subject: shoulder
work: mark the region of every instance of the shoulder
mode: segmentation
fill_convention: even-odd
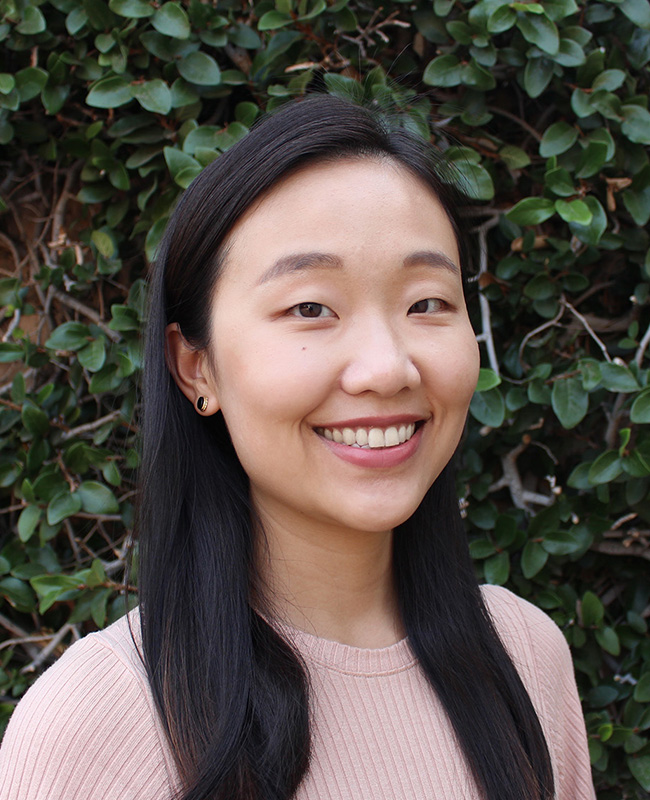
[[[0,752],[0,796],[9,800],[82,800],[108,800],[114,798],[145,800],[169,796],[169,759],[138,648],[131,635],[131,626],[137,641],[139,626],[138,614],[130,614],[130,621],[125,617],[101,632],[87,636],[70,647],[62,657],[42,675],[17,706],[8,726]]]
[[[520,672],[533,670],[568,671],[573,678],[573,668],[569,647],[561,630],[542,610],[503,587],[490,585],[483,585],[481,591],[486,605],[500,638]]]
[[[483,598],[498,634],[513,662],[531,699],[541,723],[553,762],[558,800],[593,800],[594,796],[583,715],[576,686],[572,659],[569,647],[561,630],[542,610],[502,587],[486,585],[481,587]]]

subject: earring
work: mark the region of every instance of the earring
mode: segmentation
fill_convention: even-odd
[[[208,407],[208,398],[201,396],[197,399],[196,406],[200,412],[205,412]]]

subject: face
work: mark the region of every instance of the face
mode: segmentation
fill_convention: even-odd
[[[451,457],[460,438],[477,377],[479,354],[464,302],[457,246],[452,227],[439,201],[425,184],[393,162],[367,159],[308,167],[277,185],[241,218],[228,238],[225,266],[213,296],[210,352],[205,367],[212,406],[221,408],[238,455],[249,477],[253,503],[269,529],[278,524],[290,529],[332,528],[383,533],[409,518]]]

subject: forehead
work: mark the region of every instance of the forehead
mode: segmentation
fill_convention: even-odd
[[[404,166],[388,158],[367,157],[310,165],[284,178],[254,203],[238,221],[226,239],[225,277],[233,269],[249,271],[254,265],[261,269],[278,259],[293,253],[318,251],[334,254],[343,261],[360,258],[375,261],[394,256],[403,258],[415,251],[436,250],[458,265],[458,250],[454,229],[440,201],[430,186]]]

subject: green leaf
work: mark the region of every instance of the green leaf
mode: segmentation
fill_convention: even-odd
[[[17,32],[24,35],[33,35],[41,33],[46,30],[46,20],[39,8],[34,5],[27,5],[24,10],[22,21],[16,27]]]
[[[507,220],[519,225],[533,225],[540,224],[555,214],[555,205],[552,200],[546,198],[528,197],[520,201],[506,213]]]
[[[178,70],[181,76],[186,80],[197,85],[208,86],[214,86],[219,84],[221,80],[221,75],[219,67],[216,61],[209,55],[201,51],[197,51],[191,53],[183,58],[178,64]]]
[[[555,203],[556,210],[561,218],[568,222],[574,222],[587,227],[592,221],[592,213],[586,203],[580,199],[569,201],[558,199]]]
[[[487,28],[490,33],[501,33],[510,29],[515,23],[517,19],[516,12],[508,5],[500,5],[488,18]]]
[[[132,88],[133,95],[145,110],[164,115],[168,114],[172,107],[172,94],[167,84],[162,79],[155,79],[141,84],[134,84]]]
[[[582,152],[576,171],[576,177],[581,178],[587,178],[597,174],[608,160],[608,146],[605,142],[597,141],[590,141],[587,146]]]
[[[498,386],[501,382],[501,378],[494,370],[486,368],[481,368],[479,371],[479,375],[476,390],[478,392],[483,392]]]
[[[28,67],[16,73],[15,78],[15,87],[18,93],[21,103],[27,102],[37,96],[46,85],[48,78],[48,74],[45,70],[35,67]]]
[[[537,98],[545,91],[553,76],[554,66],[553,62],[549,59],[543,57],[539,58],[529,58],[524,69],[523,84],[528,96],[532,98]]]
[[[640,28],[646,30],[650,30],[650,3],[646,0],[622,0],[618,7],[632,22]]]
[[[632,405],[630,412],[630,418],[633,423],[638,424],[645,424],[650,423],[650,389],[647,389],[637,396]]]
[[[78,487],[77,494],[80,499],[81,506],[85,512],[98,515],[107,514],[115,514],[119,513],[119,505],[112,491],[107,487],[102,484],[92,481],[85,481]]]
[[[539,149],[540,155],[546,158],[563,153],[570,149],[577,140],[578,136],[578,131],[575,126],[570,125],[562,120],[553,124],[544,132]]]
[[[461,159],[453,162],[456,169],[459,174],[461,189],[467,198],[477,200],[489,200],[493,198],[495,193],[495,189],[491,176],[484,167],[480,164]]]
[[[47,521],[49,525],[55,525],[65,519],[78,513],[81,509],[81,499],[77,493],[71,493],[68,489],[57,494],[49,503],[47,509]]]
[[[586,591],[582,599],[581,608],[582,623],[584,627],[592,627],[597,625],[604,619],[604,608],[598,596],[590,591]]]
[[[0,73],[0,93],[5,94],[9,94],[15,87],[15,79],[13,75],[8,73]]]
[[[423,75],[423,81],[429,85],[441,87],[451,87],[459,85],[462,81],[462,70],[460,61],[456,56],[449,54],[436,57],[427,65]]]
[[[291,14],[274,10],[270,10],[263,14],[258,23],[257,28],[259,31],[274,30],[285,26],[293,22]]]
[[[49,418],[47,414],[28,400],[22,406],[21,416],[23,424],[29,433],[37,437],[46,435],[49,430]]]
[[[636,686],[634,692],[634,700],[640,703],[645,703],[650,702],[650,671],[643,673]]]
[[[87,95],[86,100],[87,104],[93,107],[100,108],[115,108],[124,105],[132,100],[132,89],[129,83],[123,78],[119,76],[111,76],[98,81]]]
[[[531,16],[525,13],[518,13],[517,26],[526,40],[535,45],[541,50],[551,55],[557,54],[559,49],[559,37],[558,30],[555,24],[544,14]]]
[[[650,112],[646,109],[634,104],[622,105],[621,112],[624,119],[621,128],[622,131],[630,141],[642,144],[650,145]]]
[[[627,765],[632,775],[645,791],[650,792],[650,755],[642,755],[640,756],[627,756]]]
[[[109,0],[109,9],[113,12],[121,16],[131,19],[145,18],[153,15],[156,9],[150,4],[141,0]]]
[[[55,329],[45,343],[47,348],[59,351],[76,351],[86,346],[92,337],[88,326],[75,321],[71,321],[62,324]]]
[[[602,649],[614,656],[618,656],[621,650],[619,638],[614,629],[610,627],[605,627],[602,629],[596,630],[594,635],[596,640]]]
[[[568,533],[561,531],[552,531],[545,535],[542,546],[549,554],[558,556],[571,554],[577,552],[582,549],[582,543],[575,537]]]
[[[503,551],[488,558],[484,563],[484,575],[487,583],[495,585],[504,585],[508,579],[510,571],[510,560],[508,551]]]
[[[85,347],[78,351],[77,357],[80,364],[91,372],[98,372],[103,366],[106,358],[105,341],[103,338],[98,338],[87,344]]]
[[[505,419],[505,403],[502,394],[498,388],[493,388],[486,391],[475,393],[470,404],[470,412],[474,418],[483,424],[493,428],[497,428],[501,426]]]
[[[528,541],[522,550],[521,563],[522,571],[525,578],[530,579],[537,575],[545,565],[548,559],[549,554],[537,541]]]
[[[526,151],[514,145],[504,145],[499,152],[499,154],[506,165],[511,170],[522,169],[530,164],[531,162],[530,158]]]
[[[563,427],[568,430],[573,428],[583,420],[588,410],[589,400],[588,394],[583,387],[582,382],[576,378],[571,377],[564,379],[554,380],[551,398],[551,403],[553,410]]]
[[[27,505],[22,511],[18,519],[17,527],[20,541],[25,542],[29,541],[37,526],[42,516],[42,511],[37,505]]]
[[[586,59],[585,53],[583,49],[578,43],[571,39],[567,38],[560,38],[559,48],[558,52],[554,57],[554,61],[559,64],[566,67],[576,67],[585,63]]]
[[[588,392],[592,391],[601,383],[602,375],[599,362],[591,358],[585,358],[578,361],[578,369],[581,374],[581,378],[584,389]]]
[[[600,73],[595,77],[591,87],[593,91],[600,89],[604,89],[608,91],[615,91],[623,85],[626,76],[624,71],[617,69],[608,69]]]
[[[40,613],[44,613],[63,595],[67,592],[75,590],[79,588],[80,582],[79,578],[71,575],[49,575],[37,576],[30,579],[30,583],[40,598],[39,609]]]
[[[191,29],[188,17],[184,9],[177,2],[166,2],[156,11],[151,22],[152,26],[160,33],[176,39],[187,39],[190,35]]]
[[[35,598],[29,586],[23,581],[10,576],[0,579],[0,595],[13,607],[23,613],[30,613],[35,610]]]
[[[586,205],[592,216],[591,222],[586,226],[578,222],[569,222],[569,226],[572,233],[579,239],[586,244],[597,245],[604,233],[607,227],[607,216],[602,206],[596,197],[589,195],[582,202]]]
[[[641,387],[628,367],[619,364],[609,363],[601,363],[601,378],[603,386],[608,390],[623,393],[629,393],[639,391]]]
[[[592,464],[588,473],[588,480],[591,485],[597,485],[611,482],[620,476],[623,470],[622,461],[616,450],[609,450],[598,456]]]

